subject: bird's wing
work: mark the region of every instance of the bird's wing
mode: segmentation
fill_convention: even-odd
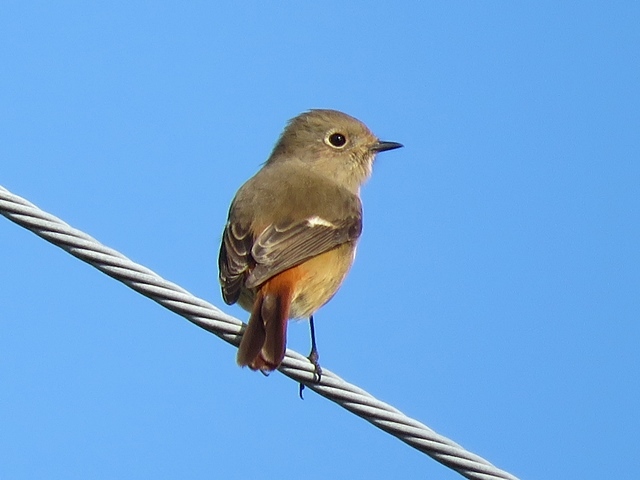
[[[223,233],[223,237],[218,259],[219,271],[219,278],[222,289],[223,300],[230,305],[238,301],[246,274],[255,264],[251,257],[251,250],[253,243],[253,237],[251,233],[249,225],[238,222],[228,222]]]
[[[270,225],[266,228],[256,237],[250,252],[255,265],[246,279],[245,284],[247,288],[256,287],[275,275],[346,242],[355,241],[360,235],[362,227],[361,215],[359,213],[339,220],[329,221],[317,216],[313,216],[304,220],[280,225]]]

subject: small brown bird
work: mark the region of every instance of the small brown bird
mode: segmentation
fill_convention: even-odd
[[[332,298],[345,278],[355,256],[356,244],[362,230],[362,208],[359,193],[360,187],[371,174],[373,162],[377,153],[402,147],[400,143],[380,141],[361,121],[338,111],[330,110],[311,110],[290,121],[263,167],[239,189],[231,205],[219,255],[219,275],[224,301],[228,304],[238,303],[251,314],[237,353],[237,364],[267,373],[279,367],[285,355],[287,323],[291,318],[310,318],[312,346],[309,358],[314,363],[318,381],[320,374],[312,314]]]

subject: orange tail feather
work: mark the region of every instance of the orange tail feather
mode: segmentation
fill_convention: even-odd
[[[257,293],[250,318],[237,353],[237,363],[241,366],[248,366],[253,370],[271,371],[277,369],[284,357],[286,348],[286,333],[294,283],[298,276],[295,268],[277,275],[262,285]]]

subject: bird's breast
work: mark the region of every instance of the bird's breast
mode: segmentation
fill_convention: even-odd
[[[312,258],[296,267],[300,269],[301,277],[294,290],[290,311],[290,318],[307,318],[330,300],[335,294],[344,280],[353,262],[355,255],[355,243],[346,243]]]

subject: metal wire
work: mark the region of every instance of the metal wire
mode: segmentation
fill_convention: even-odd
[[[45,212],[23,198],[13,194],[0,185],[0,214],[91,265],[108,275],[233,345],[238,346],[244,326],[241,321],[223,312],[209,303],[194,296],[177,285],[164,279],[149,269],[133,262],[120,253],[103,245],[83,232],[73,228],[56,217]],[[284,374],[374,425],[469,479],[488,480],[499,479],[518,480],[515,476],[497,468],[482,458],[466,450],[449,439],[438,434],[420,422],[407,416],[387,403],[381,402],[365,391],[345,381],[324,367],[321,381],[314,384],[314,367],[306,357],[287,348],[286,356],[279,370]]]

